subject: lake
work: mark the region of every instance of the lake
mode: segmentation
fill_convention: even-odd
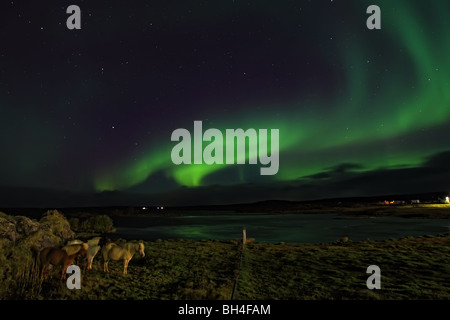
[[[242,238],[242,229],[247,228],[247,238],[253,238],[259,242],[276,243],[280,242],[293,243],[316,243],[336,241],[345,236],[354,241],[365,240],[369,238],[373,240],[383,240],[408,236],[436,235],[450,232],[450,219],[431,219],[387,217],[354,218],[333,214],[299,214],[265,215],[246,214],[234,215],[221,214],[206,216],[151,217],[115,217],[114,221],[117,232],[114,236],[130,240],[132,239],[149,241],[159,239],[214,239],[218,240],[225,239]]]

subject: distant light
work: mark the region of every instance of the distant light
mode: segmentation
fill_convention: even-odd
[[[447,196],[445,200],[446,203],[450,203],[450,198]]]
[[[160,207],[161,210],[165,209],[163,208],[165,207]]]
[[[147,208],[146,207],[142,207],[142,210],[146,210]]]

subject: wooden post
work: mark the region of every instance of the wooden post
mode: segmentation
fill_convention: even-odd
[[[245,248],[246,240],[247,242],[246,237],[246,230],[244,227],[243,232],[243,249]]]

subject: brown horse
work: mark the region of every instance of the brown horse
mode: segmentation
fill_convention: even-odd
[[[77,250],[72,252],[70,255],[64,250],[57,248],[51,247],[47,247],[43,249],[40,253],[39,257],[41,270],[41,278],[43,277],[45,272],[50,264],[57,266],[61,265],[62,267],[61,279],[64,280],[66,279],[66,272],[68,267],[73,264],[75,257],[80,254],[85,256],[88,248],[87,244],[78,245]]]
[[[128,264],[132,258],[137,251],[143,257],[145,256],[144,247],[144,243],[126,243],[122,246],[117,245],[113,243],[110,243],[103,248],[102,252],[104,260],[104,272],[109,272],[108,265],[109,260],[124,260],[124,265],[123,274],[126,275],[127,271]]]

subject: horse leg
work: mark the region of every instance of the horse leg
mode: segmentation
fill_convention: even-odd
[[[68,267],[73,264],[74,260],[69,258],[68,259],[63,261],[62,267],[62,271],[61,278],[62,280],[66,280],[67,272]]]
[[[128,262],[127,264],[127,259],[124,259],[124,267],[123,274],[126,275],[127,273],[127,266]]]
[[[130,262],[131,258],[127,259],[124,259],[124,272],[125,276],[127,274],[127,270],[129,262]]]
[[[44,256],[45,254],[44,250],[42,250],[39,255],[39,264],[41,272],[41,279],[44,278],[45,270],[46,270],[47,262]]]
[[[68,256],[64,258],[63,257],[62,264],[62,276],[63,280],[66,280],[67,274],[67,270],[69,266],[74,264],[74,261],[76,257],[77,257],[75,253],[74,255]],[[79,261],[78,259],[77,261]]]
[[[62,265],[61,280],[65,280],[66,278],[66,272],[69,265],[65,264]]]
[[[96,256],[100,249],[100,247],[98,247],[98,248],[94,253],[89,255],[88,268],[90,270],[92,270],[92,266],[94,257]]]
[[[41,268],[41,279],[44,278],[42,279],[46,280],[45,275],[46,270],[48,266],[47,264],[43,264],[43,266]]]

